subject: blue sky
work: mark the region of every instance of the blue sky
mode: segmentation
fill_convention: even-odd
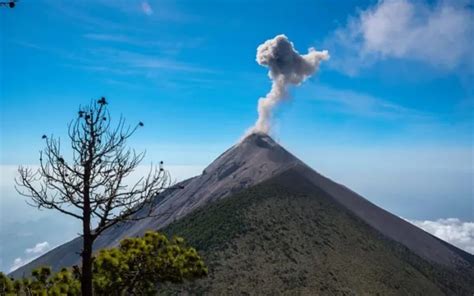
[[[322,62],[319,72],[300,86],[291,90],[291,97],[275,111],[272,135],[284,146],[318,171],[355,190],[377,204],[407,219],[434,221],[445,217],[473,221],[473,110],[474,105],[473,8],[463,1],[325,1],[137,1],[130,0],[60,1],[35,1],[21,0],[15,9],[0,8],[1,75],[0,92],[0,164],[2,172],[0,220],[3,230],[17,223],[53,225],[61,218],[29,209],[11,188],[14,169],[19,164],[37,165],[42,134],[55,134],[65,138],[66,124],[74,117],[78,106],[100,96],[107,96],[113,117],[122,114],[131,122],[143,121],[145,125],[131,143],[136,149],[148,151],[146,162],[164,160],[178,179],[196,174],[228,147],[236,142],[255,121],[257,101],[269,91],[271,84],[266,70],[255,62],[256,46],[279,34],[286,34],[300,53],[305,53],[309,47],[329,50],[330,60]],[[75,235],[72,225],[63,231],[66,235],[42,239],[37,237],[21,240],[21,245],[4,247],[0,269],[10,269],[12,258],[30,257],[22,251],[48,239],[50,246]],[[468,236],[473,241],[472,229]]]

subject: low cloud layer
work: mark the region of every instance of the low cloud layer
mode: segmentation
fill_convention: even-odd
[[[25,257],[16,257],[9,271],[11,272],[28,263],[45,253],[51,249],[49,248],[51,248],[49,243],[45,241],[46,242],[41,242],[36,244],[36,245],[31,248],[27,248],[24,253],[25,253]]]
[[[318,70],[321,61],[329,59],[329,55],[328,51],[317,51],[313,48],[309,48],[308,53],[301,56],[285,35],[278,35],[266,41],[257,48],[257,53],[256,60],[258,64],[269,68],[268,74],[272,82],[272,87],[269,93],[258,101],[258,118],[256,124],[251,129],[249,133],[269,133],[271,125],[271,118],[273,110],[281,101],[288,97],[288,87],[292,85],[298,86]]]
[[[474,254],[474,222],[464,222],[459,219],[455,218],[449,218],[445,219],[439,219],[435,221],[425,220],[408,220],[408,221],[426,231],[439,238],[472,254]]]
[[[468,1],[439,1],[433,4],[423,3],[423,1],[393,0],[382,0],[375,5],[360,12],[355,16],[348,19],[346,25],[336,30],[326,43],[330,50],[338,52],[338,56],[331,65],[351,75],[357,74],[361,69],[374,63],[379,60],[389,58],[414,60],[423,62],[444,70],[450,70],[461,67],[473,69],[474,64],[472,60],[474,16],[473,9],[469,6]]]
[[[47,251],[50,247],[49,243],[45,241],[46,242],[37,243],[34,247],[30,248],[27,248],[25,251],[26,254],[30,254],[34,255],[41,254]]]

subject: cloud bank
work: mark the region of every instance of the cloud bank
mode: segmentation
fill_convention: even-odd
[[[288,96],[287,92],[290,85],[299,85],[318,70],[321,61],[329,59],[328,51],[317,51],[313,48],[309,48],[308,53],[304,55],[300,55],[285,35],[277,35],[277,36],[264,42],[264,43],[258,46],[256,60],[258,64],[269,68],[268,75],[272,81],[272,86],[270,91],[264,98],[260,98],[258,105],[258,118],[253,128],[251,128],[250,133],[267,133],[270,131],[272,110],[284,99]]]
[[[435,221],[425,220],[406,220],[435,236],[472,254],[474,254],[474,222],[464,222],[459,219],[455,218],[449,218],[445,219],[439,219]]]
[[[37,243],[34,247],[30,248],[27,248],[25,251],[26,254],[33,254],[31,255],[41,254],[47,251],[50,247],[49,243],[45,241],[46,242]]]
[[[45,242],[41,242],[36,244],[36,245],[31,248],[27,248],[24,252],[26,256],[22,257],[16,257],[9,271],[11,272],[28,263],[37,258],[48,251],[51,248],[49,243],[46,240]]]
[[[434,4],[426,4],[421,1],[395,0],[381,0],[376,5],[359,12],[356,16],[349,18],[346,25],[336,30],[326,42],[331,51],[338,52],[338,58],[331,62],[333,66],[351,75],[356,75],[363,68],[383,59],[389,58],[414,60],[426,63],[437,68],[448,71],[456,68],[467,67],[471,70],[474,69],[474,65],[472,53],[473,43],[474,13],[467,1],[439,1]]]

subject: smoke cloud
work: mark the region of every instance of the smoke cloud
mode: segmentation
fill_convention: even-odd
[[[272,39],[266,41],[262,44],[258,46],[256,60],[258,64],[269,68],[268,74],[273,83],[270,92],[264,97],[259,99],[258,106],[258,119],[253,127],[249,130],[248,134],[255,133],[269,133],[271,126],[272,111],[281,101],[288,97],[288,90],[289,86],[294,85],[298,86],[318,70],[320,61],[329,59],[328,50],[318,51],[311,47],[307,54],[301,55],[295,49],[292,42],[291,43],[285,35],[278,35]]]

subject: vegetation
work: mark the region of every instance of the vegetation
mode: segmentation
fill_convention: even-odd
[[[182,236],[201,252],[209,269],[209,275],[201,280],[179,286],[167,285],[167,292],[175,296],[183,293],[213,295],[235,294],[252,295],[470,295],[474,290],[474,270],[453,270],[428,262],[401,245],[385,237],[341,206],[323,191],[311,184],[296,172],[289,171],[265,182],[202,208],[170,225],[162,231]]]
[[[128,238],[121,241],[119,247],[100,250],[93,262],[93,285],[94,295],[157,295],[159,284],[166,282],[180,283],[184,281],[207,276],[207,268],[195,249],[191,247],[187,247],[183,239],[179,237],[174,237],[169,241],[165,235],[149,231],[141,238]],[[0,295],[19,295],[32,296],[55,295],[81,295],[81,286],[79,268],[64,269],[53,275],[49,267],[42,267],[32,271],[32,278],[13,280],[0,272]]]
[[[123,221],[144,219],[151,215],[151,205],[154,199],[168,184],[169,177],[162,167],[152,167],[148,175],[142,178],[134,186],[126,186],[125,178],[143,161],[144,153],[138,153],[126,147],[126,141],[144,124],[139,122],[135,127],[126,126],[122,117],[116,127],[112,127],[106,99],[102,98],[88,106],[80,107],[76,119],[70,123],[68,133],[72,151],[72,157],[69,161],[62,155],[60,139],[43,135],[46,145],[45,149],[40,153],[40,168],[35,171],[26,167],[20,167],[17,182],[19,193],[30,198],[30,204],[38,208],[53,209],[82,221],[82,262],[80,275],[82,294],[86,296],[92,295],[93,243],[106,230]]]
[[[119,248],[105,249],[100,251],[97,258],[94,262],[94,286],[97,293],[103,295],[110,295],[112,290],[118,295],[155,295],[158,283],[169,282],[180,283],[184,280],[188,280],[205,276],[207,273],[207,269],[202,260],[194,248],[185,247],[183,238],[175,237],[171,240],[168,240],[165,235],[155,232],[147,232],[143,238],[129,238],[122,241]]]

